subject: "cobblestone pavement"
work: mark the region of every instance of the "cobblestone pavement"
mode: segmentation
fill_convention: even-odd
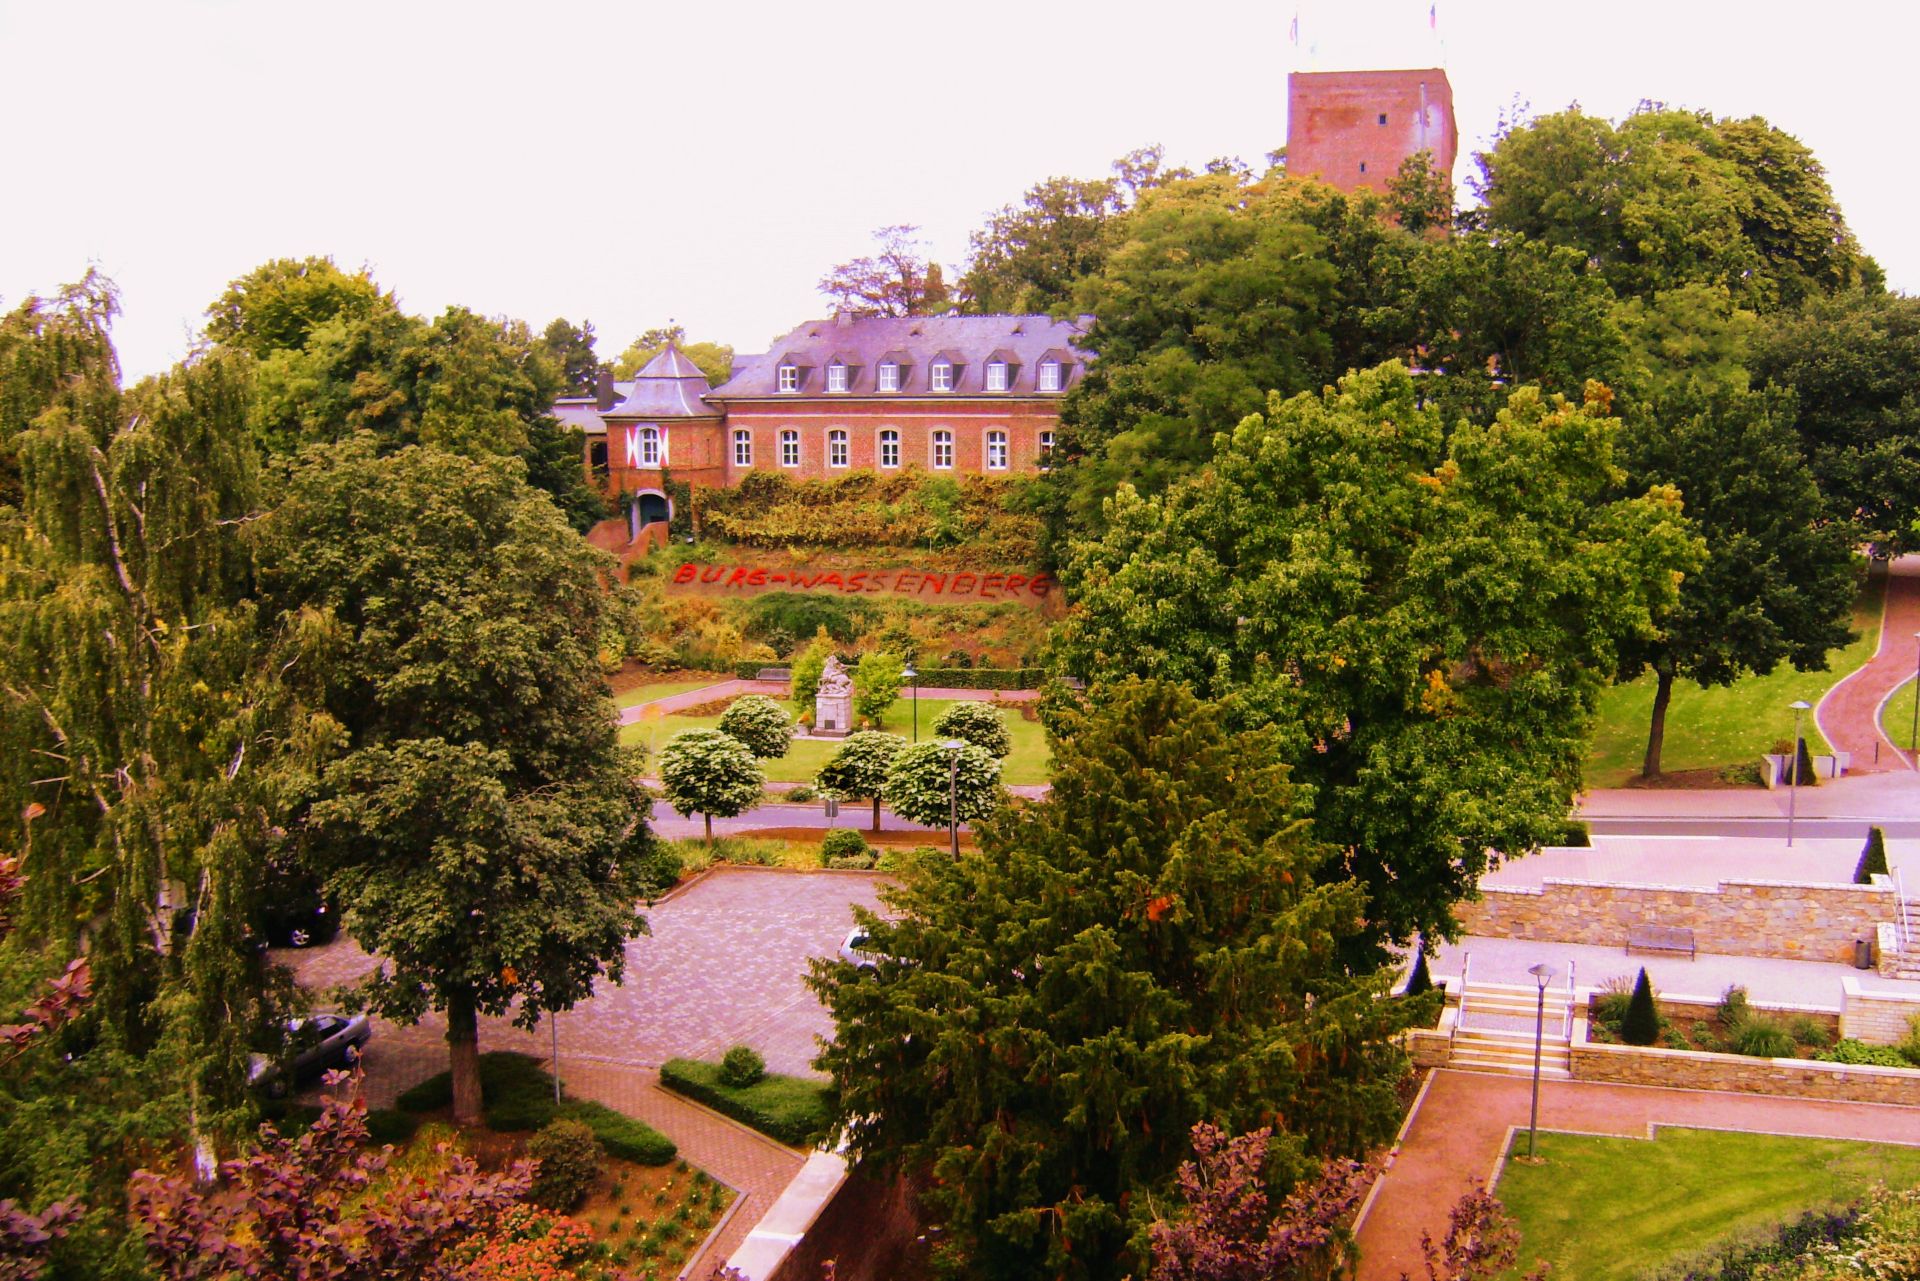
[[[1423,1231],[1441,1239],[1451,1207],[1473,1182],[1490,1178],[1510,1128],[1528,1124],[1531,1081],[1525,1077],[1436,1070],[1392,1162],[1356,1230],[1361,1257],[1357,1281],[1392,1281],[1421,1269],[1420,1241]],[[1920,1144],[1920,1108],[1551,1080],[1541,1086],[1540,1128],[1647,1138],[1651,1126],[1664,1125],[1914,1144]]]

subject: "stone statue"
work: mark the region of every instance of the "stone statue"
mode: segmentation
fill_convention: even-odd
[[[814,725],[814,736],[845,737],[851,732],[853,682],[836,656],[830,656],[826,659],[817,689]]]

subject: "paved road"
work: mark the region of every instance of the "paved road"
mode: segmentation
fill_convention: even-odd
[[[1837,750],[1852,753],[1851,769],[1858,774],[1912,768],[1913,762],[1883,734],[1880,724],[1881,705],[1916,672],[1915,635],[1920,632],[1920,556],[1906,556],[1890,564],[1878,650],[1867,663],[1831,688],[1818,704],[1813,715],[1820,731]]]
[[[1356,1230],[1361,1253],[1358,1281],[1397,1281],[1403,1273],[1421,1273],[1420,1238],[1423,1230],[1439,1240],[1446,1229],[1448,1211],[1473,1182],[1490,1179],[1510,1128],[1528,1124],[1530,1079],[1442,1070],[1435,1072],[1392,1162]],[[1767,1096],[1550,1081],[1541,1085],[1541,1128],[1647,1138],[1655,1125],[1685,1126],[1920,1145],[1920,1108],[1814,1101]],[[1609,1214],[1609,1207],[1595,1206],[1594,1215]]]

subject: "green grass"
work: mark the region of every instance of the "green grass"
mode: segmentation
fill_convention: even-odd
[[[641,1164],[664,1165],[677,1154],[673,1142],[643,1122],[595,1102],[568,1098],[556,1106],[552,1078],[529,1056],[507,1052],[490,1052],[479,1057],[484,1116],[488,1128],[502,1132],[530,1131],[542,1127],[558,1115],[586,1123],[609,1154]],[[402,1093],[396,1101],[399,1110],[409,1113],[429,1112],[452,1106],[451,1074],[443,1071]]]
[[[1038,721],[1029,721],[1013,708],[1002,708],[1014,748],[1003,764],[1002,781],[1008,784],[1038,784],[1048,782],[1050,757],[1043,729]],[[826,740],[796,740],[785,757],[763,763],[770,782],[810,782],[840,745]],[[619,739],[623,745],[645,745],[652,756],[677,733],[697,728],[717,728],[718,717],[666,716],[622,727]],[[883,721],[885,730],[912,737],[913,707],[910,697],[895,701]],[[932,724],[954,701],[922,698],[919,707],[919,730],[922,741],[932,738]],[[798,707],[789,701],[782,704],[790,714],[798,715]]]
[[[1821,695],[1872,657],[1878,641],[1884,576],[1875,576],[1865,585],[1855,607],[1856,641],[1831,655],[1828,671],[1801,673],[1784,664],[1765,677],[1749,677],[1729,686],[1703,690],[1692,682],[1677,680],[1669,704],[1662,761],[1663,772],[1719,768],[1756,761],[1776,742],[1792,739],[1794,715],[1789,705],[1799,699],[1817,706]],[[1615,787],[1638,775],[1645,751],[1655,685],[1651,673],[1609,689],[1603,695],[1585,767],[1588,786]],[[1830,750],[1808,713],[1801,718],[1811,752],[1820,753]]]
[[[1910,752],[1914,746],[1914,680],[1910,677],[1887,698],[1881,708],[1881,727],[1894,744]]]
[[[1540,1166],[1509,1160],[1495,1192],[1518,1222],[1522,1237],[1519,1276],[1541,1259],[1551,1262],[1553,1276],[1577,1277],[1584,1281],[1629,1281],[1671,1261],[1700,1253],[1722,1239],[1783,1223],[1810,1209],[1850,1202],[1877,1180],[1901,1188],[1920,1183],[1920,1148],[1664,1127],[1653,1141],[1542,1132],[1539,1137]],[[1516,1135],[1516,1152],[1525,1152],[1526,1135]]]
[[[679,1058],[668,1060],[660,1069],[661,1085],[694,1099],[780,1141],[799,1147],[820,1139],[831,1119],[832,1091],[826,1082],[770,1073],[754,1085],[742,1089],[725,1085],[719,1080],[720,1064],[712,1061]]]
[[[618,707],[625,708],[673,695],[722,683],[731,678],[722,675],[644,684],[629,689],[615,696]]]

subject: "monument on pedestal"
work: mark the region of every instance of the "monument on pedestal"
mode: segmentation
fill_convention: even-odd
[[[852,730],[852,681],[836,656],[830,656],[826,660],[817,689],[813,732],[816,737],[846,737]]]

